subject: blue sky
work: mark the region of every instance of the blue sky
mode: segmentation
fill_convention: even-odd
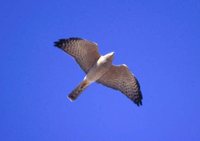
[[[107,0],[96,1],[40,0],[27,1],[23,0],[14,1],[8,0],[1,2],[0,11],[1,22],[0,23],[0,64],[1,68],[0,79],[0,140],[7,141],[42,141],[46,140],[51,141],[108,141],[112,140],[119,141],[130,141],[134,140],[145,141],[175,141],[179,140],[184,141],[200,141],[200,109],[200,90],[199,86],[200,70],[200,2],[197,0],[185,1],[187,0],[166,0],[162,1],[156,0],[149,1],[145,0],[125,0],[121,1]],[[61,38],[67,38],[70,37],[81,37],[98,43],[100,53],[104,54],[115,50],[115,55],[114,64],[127,64],[137,77],[140,83],[144,98],[142,107],[138,107],[118,91],[113,90],[98,84],[93,84],[86,89],[76,102],[71,103],[66,97],[71,90],[82,80],[85,74],[79,67],[71,57],[53,46],[53,42]]]

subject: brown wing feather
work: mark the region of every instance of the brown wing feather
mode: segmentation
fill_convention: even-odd
[[[135,103],[139,106],[140,105],[142,105],[142,94],[141,92],[139,83],[135,76],[133,75],[125,65],[120,65],[122,66],[112,66],[108,72],[101,77],[98,81],[100,83],[106,86],[120,91],[124,94]]]
[[[87,73],[89,70],[96,62],[100,56],[98,52],[98,49],[97,44],[94,43],[80,38],[69,38],[67,39],[60,39],[59,41],[55,42],[55,46],[63,50],[67,53],[74,57],[76,61],[85,72]]]

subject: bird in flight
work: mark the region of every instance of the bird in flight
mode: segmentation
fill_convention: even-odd
[[[142,99],[143,99],[139,83],[137,79],[131,72],[125,64],[119,65],[117,66],[112,64],[114,53],[114,52],[109,53],[105,55],[100,55],[98,51],[98,45],[95,43],[81,38],[73,37],[74,38],[62,39],[56,41],[54,45],[67,53],[73,57],[83,70],[86,74],[86,75],[82,81],[67,97],[71,100],[69,101],[74,101],[81,93],[81,92],[91,84],[95,82],[102,84],[106,86],[120,91],[131,100],[138,106],[142,105]]]

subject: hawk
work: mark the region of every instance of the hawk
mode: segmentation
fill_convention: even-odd
[[[136,104],[138,106],[142,105],[142,94],[141,92],[139,83],[135,76],[134,76],[125,64],[117,66],[116,66],[112,64],[114,53],[114,52],[109,53],[105,55],[100,55],[98,52],[98,46],[96,43],[80,38],[76,38],[72,37],[74,38],[62,39],[61,39],[56,42],[54,42],[56,47],[57,47],[64,51],[73,57],[83,70],[86,74],[86,75],[82,81],[67,97],[71,100],[69,101],[74,101],[80,95],[83,90],[91,84],[95,82],[102,84],[106,86],[120,91]]]

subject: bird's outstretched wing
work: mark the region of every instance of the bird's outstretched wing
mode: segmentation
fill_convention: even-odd
[[[104,74],[98,81],[100,83],[104,85],[120,91],[124,94],[135,103],[139,106],[142,105],[142,94],[141,92],[139,83],[135,76],[129,71],[128,67],[124,65],[116,66],[113,65],[109,70],[109,71]]]
[[[95,64],[100,56],[98,52],[98,48],[97,44],[94,43],[80,38],[70,38],[66,39],[60,39],[59,41],[55,42],[55,46],[63,50],[67,53],[74,57],[76,61],[85,72],[86,73],[88,72],[91,67]]]

